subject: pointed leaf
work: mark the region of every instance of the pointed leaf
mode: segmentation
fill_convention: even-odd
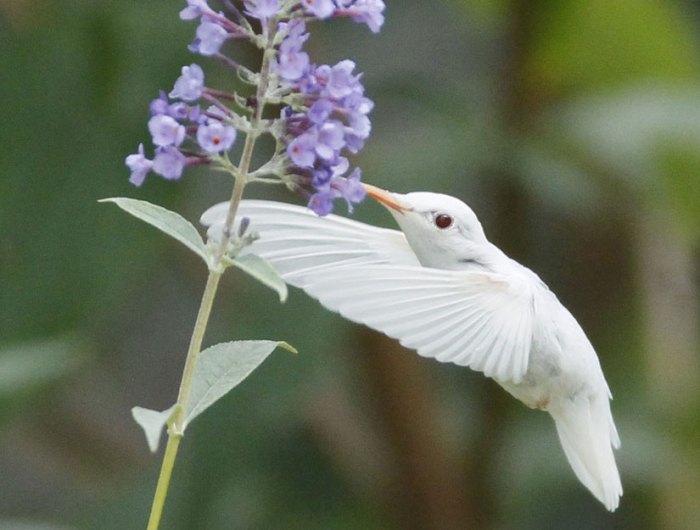
[[[237,257],[232,261],[233,265],[237,267],[245,272],[265,285],[275,290],[278,294],[281,302],[285,302],[288,294],[287,285],[273,266],[266,260],[254,254],[249,254]]]
[[[209,265],[209,256],[202,238],[194,226],[184,218],[178,214],[162,207],[145,201],[121,197],[103,199],[98,202],[112,202],[125,211],[153,226],[182,243],[200,256]]]
[[[144,430],[149,448],[153,453],[157,452],[161,435],[164,428],[172,418],[175,412],[177,405],[173,406],[161,412],[141,407],[133,407],[131,411],[134,419]]]
[[[240,341],[221,343],[202,351],[197,362],[185,419],[186,425],[241,382],[257,367],[266,359],[273,350],[279,346],[291,351],[295,350],[285,342],[262,340],[255,341]]]

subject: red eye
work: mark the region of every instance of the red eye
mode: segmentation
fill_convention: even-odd
[[[434,216],[434,222],[437,227],[441,229],[446,229],[453,225],[453,218],[447,214],[441,213]]]

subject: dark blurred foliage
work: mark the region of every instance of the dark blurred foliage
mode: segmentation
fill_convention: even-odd
[[[700,233],[700,21],[697,3],[665,0],[447,1],[389,3],[385,29],[377,36],[344,20],[316,26],[310,46],[316,61],[356,60],[375,103],[373,136],[359,161],[367,181],[397,191],[432,190],[460,196],[474,208],[495,244],[539,273],[578,318],[596,346],[615,398],[613,407],[624,445],[618,456],[625,492],[619,511],[609,515],[576,480],[566,462],[549,418],[516,402],[479,374],[419,358],[387,339],[342,320],[296,290],[282,307],[273,293],[233,273],[224,281],[207,342],[255,337],[288,340],[302,353],[276,352],[255,374],[195,423],[182,444],[163,529],[357,529],[699,528],[700,524],[698,237]],[[177,1],[2,0],[0,7],[0,86],[3,99],[0,149],[0,529],[143,529],[159,467],[128,411],[136,404],[161,410],[173,402],[205,274],[198,259],[151,229],[95,200],[124,194],[157,202],[194,220],[212,203],[228,196],[230,181],[195,170],[176,184],[151,178],[141,190],[129,186],[123,160],[146,137],[148,103],[160,87],[169,89],[182,66],[195,60],[186,48],[195,26],[179,22]],[[390,226],[389,216],[369,201],[356,209],[358,219]],[[280,189],[253,189],[249,195],[300,202]]]

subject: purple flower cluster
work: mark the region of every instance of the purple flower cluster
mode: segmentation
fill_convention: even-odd
[[[246,173],[247,181],[278,179],[290,186],[309,190],[309,206],[320,215],[330,213],[335,198],[344,198],[350,207],[364,198],[359,169],[350,170],[347,153],[358,153],[372,130],[368,115],[374,103],[364,95],[364,87],[352,61],[344,60],[332,66],[313,64],[302,46],[309,37],[304,20],[347,17],[377,32],[383,26],[385,3],[381,0],[219,0],[223,11],[212,9],[208,0],[186,0],[186,5],[180,12],[180,19],[198,23],[190,50],[203,56],[213,58],[236,71],[241,79],[252,84],[265,78],[270,84],[258,88],[256,97],[206,88],[203,69],[194,63],[184,67],[172,90],[151,102],[148,126],[155,150],[152,160],[146,157],[143,144],[125,160],[131,172],[130,181],[139,187],[151,171],[167,179],[179,179],[187,165],[207,163],[234,174],[236,169],[224,154],[234,145],[238,129],[247,134],[271,134],[281,147],[268,162],[255,171]],[[222,52],[227,41],[246,39],[266,52],[275,51],[275,59],[268,64],[270,75],[259,75],[241,66]],[[262,107],[273,104],[282,107],[278,120],[259,120]],[[229,100],[239,106],[238,112],[228,107]],[[198,101],[206,101],[213,106],[200,108]]]
[[[288,140],[287,155],[299,172],[309,174],[314,191],[308,205],[321,216],[330,213],[334,199],[340,197],[346,200],[350,208],[353,202],[360,202],[364,197],[364,190],[359,182],[360,173],[357,168],[348,178],[343,177],[349,167],[347,159],[340,154],[344,149],[356,154],[363,146],[371,131],[371,124],[367,115],[373,109],[373,102],[365,96],[360,76],[353,73],[356,64],[349,60],[344,60],[333,66],[311,64],[302,47],[308,37],[303,20],[293,20],[284,30],[288,32],[280,46],[278,60],[273,69],[290,88],[291,92],[304,95],[304,110],[295,112],[290,107],[286,107]]]
[[[153,100],[150,105],[151,117],[148,123],[148,127],[155,149],[155,155],[152,161],[145,157],[143,143],[136,154],[129,155],[126,159],[126,164],[131,171],[130,182],[138,187],[143,183],[147,174],[151,171],[171,181],[180,178],[186,165],[206,162],[209,155],[216,155],[228,150],[233,146],[236,136],[236,129],[226,123],[222,113],[216,106],[203,112],[198,105],[191,106],[186,103],[198,100],[205,91],[203,70],[197,64],[182,67],[182,73],[175,83],[173,90],[167,95],[161,91],[159,98]],[[195,144],[195,151],[190,152],[184,151],[180,148],[188,138]],[[172,103],[169,98],[177,100]]]

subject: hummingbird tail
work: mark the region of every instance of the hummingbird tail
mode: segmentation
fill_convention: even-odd
[[[609,511],[613,511],[619,506],[619,499],[622,494],[622,487],[612,448],[619,448],[620,442],[612,417],[607,396],[600,395],[590,398],[580,396],[572,400],[568,399],[549,408],[550,413],[554,419],[562,447],[571,466],[578,478]]]

